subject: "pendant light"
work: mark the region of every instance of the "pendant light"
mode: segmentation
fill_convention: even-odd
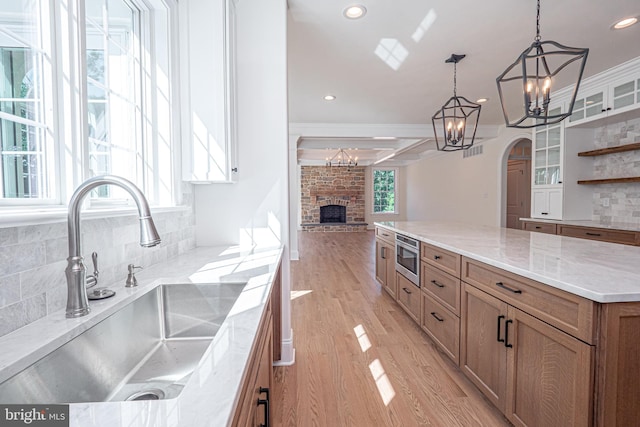
[[[350,168],[358,165],[357,160],[359,159],[356,157],[354,158],[341,148],[340,148],[337,153],[332,156],[331,158],[327,157],[326,159],[326,166],[331,167],[331,166],[346,167],[350,170]]]
[[[529,48],[522,52],[515,62],[506,69],[496,80],[505,121],[507,127],[522,128],[529,128],[557,123],[569,117],[572,113],[576,96],[586,63],[589,49],[568,47],[553,41],[541,41],[540,30],[540,0],[537,0],[536,33],[534,41]],[[550,114],[551,91],[561,72],[561,83],[569,85],[573,87],[571,98],[565,111],[555,110]],[[508,101],[522,98],[522,103]],[[518,108],[513,106],[519,104]]]
[[[454,63],[454,80],[453,95],[432,117],[432,122],[438,151],[454,151],[466,149],[473,145],[478,123],[481,105],[470,101],[463,97],[457,95],[457,63],[461,61],[466,55],[452,54],[444,63]]]

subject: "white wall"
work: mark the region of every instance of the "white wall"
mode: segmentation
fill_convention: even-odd
[[[406,171],[406,219],[411,221],[432,219],[458,221],[479,224],[501,226],[503,221],[503,203],[504,193],[503,180],[506,175],[505,171],[507,150],[511,143],[522,137],[530,138],[532,132],[528,130],[501,127],[496,138],[483,141],[483,154],[463,159],[462,151],[450,152],[442,152],[407,166]]]
[[[282,268],[282,364],[293,363],[294,358],[290,314],[290,268],[287,242],[289,237],[288,166],[287,70],[286,45],[286,0],[243,0],[238,3],[237,15],[238,159],[238,182],[233,184],[219,184],[195,186],[196,232],[198,246],[238,244],[269,248],[274,245],[286,245]]]

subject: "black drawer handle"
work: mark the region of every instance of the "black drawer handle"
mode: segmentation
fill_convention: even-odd
[[[501,320],[506,318],[505,317],[504,315],[499,315],[497,319],[497,341],[500,342],[505,342],[505,340],[500,337],[501,335]]]
[[[441,259],[441,256],[437,255],[434,255],[434,260],[438,260]]]
[[[411,294],[412,293],[411,290],[410,292],[408,288],[404,287],[402,288],[407,294]]]
[[[435,312],[431,312],[431,314],[434,318],[440,322],[444,322],[444,319],[438,316]]]
[[[591,236],[600,237],[601,235],[600,233],[596,233],[586,232],[585,234],[589,236]]]
[[[548,215],[548,212],[541,212],[542,215]]]
[[[539,226],[535,226],[535,229],[540,229],[543,227]]]
[[[514,347],[513,346],[512,344],[509,344],[509,337],[508,339],[509,331],[509,324],[514,322],[511,320],[507,320],[505,323],[505,339],[504,341],[505,347],[510,348]]]
[[[496,286],[500,287],[513,293],[517,294],[521,294],[522,292],[522,291],[518,289],[514,289],[509,287],[505,285],[501,282],[496,282]]]
[[[385,247],[381,247],[381,259],[386,259]]]
[[[431,280],[431,283],[440,288],[444,288],[446,286],[439,283],[435,280]]]
[[[387,236],[388,238],[389,235],[385,233],[382,233],[383,236]]]
[[[266,395],[266,399],[258,399],[257,403],[258,405],[259,406],[264,405],[265,424],[260,424],[260,427],[269,427],[270,425],[269,406],[270,405],[269,398],[269,388],[266,388],[260,387],[259,392],[260,394],[265,393]]]

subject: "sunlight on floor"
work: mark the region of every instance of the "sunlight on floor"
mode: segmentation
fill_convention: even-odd
[[[360,324],[354,328],[354,331],[360,345],[361,349],[363,353],[367,351],[371,347],[371,343],[365,331],[363,326]]]
[[[312,290],[301,290],[297,291],[291,291],[291,300],[304,296],[313,292]]]
[[[375,381],[380,395],[385,406],[387,406],[395,396],[395,392],[387,375],[379,359],[375,359],[369,366],[370,370]]]

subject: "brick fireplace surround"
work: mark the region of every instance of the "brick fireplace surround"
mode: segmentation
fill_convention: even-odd
[[[341,232],[366,231],[367,225],[364,221],[365,213],[365,166],[351,167],[301,166],[301,226],[303,231],[328,232]],[[338,205],[346,207],[346,223],[333,223],[329,225],[320,223],[320,207],[328,205]]]

